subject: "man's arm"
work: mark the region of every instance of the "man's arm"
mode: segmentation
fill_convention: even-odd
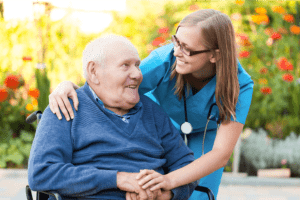
[[[174,171],[180,168],[185,166],[194,161],[193,153],[185,144],[177,129],[173,125],[167,116],[164,121],[161,134],[162,138],[162,145],[165,151],[164,157],[168,160],[163,167],[166,173]],[[172,189],[174,195],[173,199],[188,199],[191,195],[198,184],[198,181]]]
[[[37,191],[55,190],[62,195],[71,196],[84,196],[96,194],[100,191],[108,189],[117,189],[117,170],[102,170],[86,165],[78,166],[72,165],[73,144],[72,146],[71,127],[72,121],[67,121],[64,119],[58,120],[55,115],[50,110],[48,106],[44,112],[41,120],[38,126],[31,150],[28,169],[28,181],[31,189]]]

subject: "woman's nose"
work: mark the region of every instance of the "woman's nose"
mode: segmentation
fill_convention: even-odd
[[[183,55],[182,51],[181,51],[179,46],[174,46],[174,56],[177,57],[181,57]]]
[[[135,67],[133,67],[133,71],[131,73],[131,78],[138,79],[140,79],[142,76],[141,70],[139,68]]]

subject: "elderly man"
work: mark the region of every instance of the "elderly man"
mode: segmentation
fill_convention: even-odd
[[[124,37],[112,35],[97,39],[88,44],[83,53],[83,65],[86,81],[85,85],[77,90],[77,95],[80,102],[78,110],[72,120],[68,121],[64,119],[60,120],[51,112],[49,106],[45,110],[37,130],[33,143],[29,160],[28,175],[29,184],[32,190],[41,191],[54,190],[61,194],[64,199],[160,199],[188,199],[196,186],[196,182],[168,191],[158,191],[151,193],[149,189],[145,191],[139,186],[135,177],[141,169],[153,169],[162,174],[181,168],[194,160],[193,153],[184,143],[179,133],[173,126],[167,114],[163,112],[161,108],[145,96],[139,95],[138,88],[143,78],[139,69],[140,59],[136,48]]]

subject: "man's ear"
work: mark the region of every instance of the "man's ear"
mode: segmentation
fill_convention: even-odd
[[[211,53],[210,61],[211,63],[215,63],[221,58],[220,51],[221,50],[217,49],[213,51],[215,51],[212,55]]]
[[[100,84],[100,82],[97,76],[97,68],[99,67],[94,61],[90,61],[89,63],[88,61],[87,68],[87,72],[88,80],[95,84]]]

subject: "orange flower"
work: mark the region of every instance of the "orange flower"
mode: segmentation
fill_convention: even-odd
[[[0,102],[4,102],[8,97],[8,93],[5,88],[0,88]]]
[[[5,80],[4,82],[7,87],[11,89],[15,89],[18,88],[18,87],[20,83],[18,77],[14,75],[8,75]]]
[[[267,79],[259,79],[259,84],[264,84],[265,86],[268,82]]]
[[[287,82],[292,82],[294,79],[293,75],[286,73],[287,74],[283,74],[282,79]]]
[[[278,32],[282,34],[287,34],[288,32],[284,27],[280,27],[279,29],[278,27]]]
[[[33,109],[33,105],[31,104],[27,104],[25,108],[27,109],[25,110],[32,111]]]
[[[273,12],[281,14],[285,13],[285,9],[281,6],[273,6],[272,8]]]
[[[237,43],[240,45],[245,46],[249,46],[251,45],[251,41],[250,43],[248,36],[246,34],[242,33],[238,33],[236,34],[237,38]]]
[[[261,25],[259,24],[263,24],[265,25],[269,23],[269,17],[267,15],[263,14],[258,14],[260,15],[252,15],[252,21],[255,23]]]
[[[236,0],[235,4],[236,3],[238,5],[242,5],[246,2],[243,0]]]
[[[264,67],[259,70],[260,74],[266,74],[268,71],[269,70],[265,67]]]
[[[268,35],[272,35],[274,31],[273,28],[269,27],[270,28],[266,28],[264,31],[265,34]]]
[[[29,89],[28,94],[30,96],[36,99],[39,97],[40,93],[38,89],[36,88],[32,89]]]
[[[195,11],[200,9],[198,5],[194,4],[195,5],[191,5],[189,8],[190,11]]]
[[[299,35],[300,33],[300,27],[295,25],[293,25],[290,27],[290,31],[294,34]]]
[[[265,8],[261,7],[257,8],[255,10],[256,13],[261,14],[266,14],[267,12],[267,10]]]
[[[32,57],[29,56],[21,58],[24,60],[22,61],[32,61]]]
[[[281,57],[277,63],[277,65],[280,70],[287,71],[292,71],[293,69],[293,65],[286,59],[288,58],[283,57],[282,58]]]
[[[262,93],[266,95],[271,94],[272,93],[272,89],[269,87],[263,87],[260,89],[261,93]]]
[[[163,37],[159,37],[155,38],[152,42],[153,47],[154,46],[158,46],[166,41],[165,40]]]
[[[272,34],[271,37],[273,40],[278,40],[282,38],[281,34],[276,32]]]
[[[246,51],[242,51],[239,53],[239,57],[244,58],[246,58],[250,56],[250,52]]]
[[[38,101],[35,99],[32,100],[32,105],[35,106],[37,106],[38,105]]]
[[[160,28],[158,31],[158,33],[168,33],[169,32],[169,28],[167,27],[162,27],[164,28]]]
[[[284,15],[284,17],[283,17],[285,21],[289,22],[290,23],[294,23],[294,16],[290,14],[286,14],[288,15]]]

